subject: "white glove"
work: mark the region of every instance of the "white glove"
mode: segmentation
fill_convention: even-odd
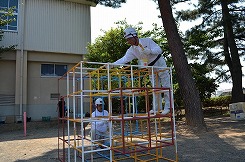
[[[106,66],[105,66],[107,70],[109,69],[110,71],[111,68],[112,67],[107,64]]]
[[[151,54],[151,49],[147,48],[144,48],[144,50],[142,50],[142,54],[148,55]]]

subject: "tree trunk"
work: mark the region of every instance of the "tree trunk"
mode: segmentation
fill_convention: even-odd
[[[225,61],[228,66],[228,67],[230,71],[231,72],[233,68],[232,67],[232,61],[230,55],[228,43],[227,36],[226,32],[224,32],[224,36],[223,45],[224,51]],[[232,76],[232,73],[231,74]]]
[[[232,64],[233,65],[229,66],[233,83],[232,92],[232,103],[240,102],[245,101],[242,88],[242,67],[241,65],[237,47],[235,41],[232,24],[230,17],[227,0],[221,0],[222,12],[224,28],[225,42],[227,39],[227,41],[231,56]],[[228,62],[229,62],[229,60],[225,60]]]
[[[206,129],[206,125],[205,125],[201,102],[199,94],[192,76],[191,70],[188,64],[183,47],[183,45],[181,41],[181,39],[178,33],[177,27],[174,20],[170,3],[170,0],[158,0],[158,2],[160,10],[164,28],[166,33],[168,42],[173,60],[174,65],[176,72],[178,82],[180,86],[180,88],[184,102],[186,113],[186,121],[187,125],[201,129]]]

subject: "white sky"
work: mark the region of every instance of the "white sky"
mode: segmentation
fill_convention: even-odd
[[[91,24],[92,32],[91,37],[93,42],[95,38],[104,33],[100,32],[100,29],[107,30],[108,30],[112,27],[116,27],[118,25],[114,24],[114,23],[118,21],[123,20],[126,18],[127,23],[130,24],[135,25],[142,20],[143,24],[143,30],[152,29],[152,23],[156,23],[160,26],[162,26],[162,21],[156,16],[160,15],[160,11],[156,9],[157,5],[151,0],[127,0],[127,4],[122,4],[122,7],[115,9],[98,5],[96,7],[92,7],[91,10]]]
[[[96,38],[101,35],[103,35],[103,32],[101,32],[101,29],[106,31],[117,26],[114,22],[120,21],[125,19],[128,24],[136,25],[139,21],[143,22],[143,30],[153,29],[152,25],[153,23],[157,23],[159,27],[162,26],[162,20],[157,16],[160,15],[160,11],[156,9],[157,5],[151,0],[127,0],[127,4],[122,4],[122,7],[115,9],[112,8],[99,5],[95,7],[91,7],[91,37],[92,43],[94,42],[95,38]],[[230,89],[232,88],[232,84],[230,83],[222,83],[218,89],[219,90]],[[181,22],[180,27],[183,31],[187,29],[191,26],[189,22]],[[187,5],[181,4],[181,7],[185,9],[189,7],[188,3]],[[241,61],[242,65],[244,66],[243,69],[243,73],[245,70],[245,61]],[[243,77],[243,87],[245,87],[245,77]]]

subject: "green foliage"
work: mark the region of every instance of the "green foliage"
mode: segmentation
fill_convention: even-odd
[[[169,65],[172,61],[171,60],[171,55],[169,51],[169,50],[165,33],[162,27],[158,27],[157,24],[153,24],[153,28],[152,30],[142,31],[142,22],[140,22],[136,25],[130,25],[126,22],[126,18],[125,20],[119,21],[115,23],[119,26],[116,28],[112,28],[108,31],[104,31],[104,35],[97,38],[96,37],[95,43],[90,44],[89,43],[87,47],[88,53],[85,58],[87,61],[96,62],[113,62],[124,56],[124,55],[126,51],[130,46],[126,41],[123,36],[123,33],[124,29],[130,26],[135,28],[137,30],[139,38],[140,37],[150,37],[162,48],[164,52],[164,56],[168,58],[167,60],[169,60]],[[132,63],[134,64],[137,62],[133,61]]]
[[[13,9],[15,8],[11,8],[8,10],[6,10],[2,11],[6,13],[5,14],[1,14],[0,17],[0,26],[4,26],[9,23],[13,21],[17,21],[14,19],[7,19],[7,16],[13,16]],[[1,59],[1,54],[10,50],[13,50],[15,47],[15,45],[13,45],[8,47],[0,46],[0,57]],[[0,30],[0,41],[2,41],[4,32],[2,31],[4,30]]]
[[[212,93],[218,88],[218,86],[215,82],[215,79],[210,78],[210,77],[206,74],[211,73],[209,72],[213,70],[209,68],[204,64],[200,64],[194,63],[192,64],[191,65],[192,73],[196,84],[198,88],[200,97],[202,101],[206,99],[211,97]]]
[[[137,25],[131,25],[127,24],[126,20],[116,22],[118,25],[118,27],[114,29],[113,28],[107,31],[104,31],[104,35],[96,38],[95,43],[87,45],[88,53],[85,59],[91,62],[101,62],[105,63],[109,62],[113,62],[122,57],[125,53],[129,46],[126,41],[123,37],[123,32],[126,27],[131,26],[135,28],[138,32],[139,37],[151,37],[156,43],[160,45],[164,52],[163,54],[167,61],[168,66],[172,66],[172,59],[167,42],[166,36],[164,31],[162,27],[159,27],[155,24],[153,24],[153,29],[143,32],[140,21]],[[202,101],[210,97],[212,93],[216,90],[218,86],[215,82],[215,80],[207,75],[214,69],[207,64],[202,64],[194,63],[189,65],[191,65],[192,73],[199,91],[200,95]],[[177,83],[176,76],[174,69],[173,70],[173,78],[174,88],[175,102],[179,105],[183,105],[183,101],[181,97],[179,86]],[[131,64],[137,64],[135,59]]]
[[[109,62],[113,62],[122,57],[129,46],[123,37],[123,28],[121,27],[119,28],[111,29],[108,31],[104,32],[104,35],[97,38],[96,37],[95,43],[91,44],[90,44],[87,46],[88,52],[85,59],[88,61],[93,62],[105,62],[103,63]]]
[[[212,107],[223,106],[221,107],[229,106],[229,105],[231,102],[231,96],[222,96],[218,97],[214,97],[207,99],[206,98],[203,102],[203,106],[206,107]]]
[[[230,76],[230,70],[224,70],[227,65],[224,55],[223,47],[224,39],[224,31],[221,7],[221,1],[212,0],[210,1],[203,0],[199,0],[197,5],[194,4],[194,9],[190,10],[184,10],[176,12],[178,20],[191,21],[198,20],[196,19],[202,20],[200,24],[196,25],[185,33],[184,44],[185,50],[188,54],[188,57],[193,60],[202,60],[207,66],[211,68],[216,75],[216,81],[221,82],[229,80]],[[244,7],[242,4],[243,0],[234,0],[228,1],[232,22],[236,44],[238,48],[240,56],[244,56],[244,42],[245,38],[244,31],[245,26],[244,23],[245,19],[244,12]]]
[[[207,65],[203,64],[195,63],[191,63],[193,64],[190,64],[194,80],[199,92],[200,97],[201,101],[203,101],[210,98],[213,93],[217,90],[218,86],[215,82],[215,79],[212,78],[208,75],[212,69],[210,69]],[[175,104],[178,106],[183,106],[183,101],[179,85],[177,83],[176,78],[176,74],[173,68],[173,80],[174,96]]]
[[[121,7],[121,3],[126,3],[126,0],[87,0],[93,2],[97,4],[103,5],[108,7],[117,8]]]
[[[12,17],[13,15],[14,9],[17,7],[13,7],[11,8],[2,10],[0,11],[5,13],[3,14],[1,14],[0,17],[0,26],[4,26],[9,23],[13,21],[16,21],[16,19],[12,18],[13,19],[9,18],[7,20],[7,17]]]

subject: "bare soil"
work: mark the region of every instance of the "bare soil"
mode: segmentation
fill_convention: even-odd
[[[206,161],[211,162],[245,162],[245,120],[235,121],[232,120],[228,117],[210,117],[205,119],[208,130],[207,132],[194,132],[190,129],[182,122],[176,122],[178,153],[178,158],[179,162],[202,162]],[[58,162],[58,123],[57,121],[51,121],[47,122],[27,122],[27,136],[24,137],[23,124],[0,124],[0,162],[24,162],[28,161],[33,162]]]

